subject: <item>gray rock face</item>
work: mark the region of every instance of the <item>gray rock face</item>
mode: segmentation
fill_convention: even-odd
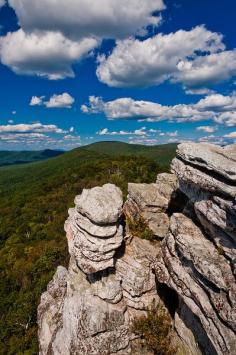
[[[59,267],[47,290],[42,296],[38,311],[40,354],[71,355],[95,355],[130,354],[135,336],[132,332],[132,324],[134,317],[144,314],[155,299],[158,303],[159,298],[157,294],[155,276],[153,272],[158,246],[154,247],[150,242],[134,238],[121,247],[123,240],[123,227],[118,223],[121,212],[122,202],[120,190],[113,185],[106,185],[101,188],[88,190],[75,199],[76,207],[69,210],[69,217],[65,225],[71,258],[68,271],[64,268]],[[119,248],[119,255],[114,255]],[[92,203],[91,212],[88,208]],[[97,211],[95,206],[99,206]]]
[[[154,184],[129,184],[128,188],[129,196],[122,209],[123,202],[121,191],[111,184],[85,191],[75,199],[75,208],[69,210],[69,217],[65,224],[69,251],[71,256],[69,270],[59,267],[47,290],[42,296],[38,311],[40,355],[50,355],[112,355],[116,354],[125,355],[132,353],[137,355],[147,353],[135,346],[140,342],[132,332],[132,323],[134,318],[144,314],[153,301],[159,302],[163,301],[172,316],[180,355],[236,355],[236,253],[236,145],[221,148],[208,144],[185,143],[178,147],[177,156],[172,163],[173,174],[159,174]],[[122,213],[125,215],[126,221],[145,221],[159,241],[153,243],[130,236],[128,225],[124,223]]]
[[[171,219],[171,231],[168,237],[164,240],[162,258],[157,265],[157,273],[159,282],[163,282],[176,291],[188,312],[187,316],[192,318],[192,330],[196,337],[199,331],[199,324],[193,321],[195,318],[199,320],[201,325],[201,338],[197,340],[204,349],[204,354],[233,354],[236,344],[235,340],[236,312],[236,288],[235,279],[231,269],[230,265],[224,256],[220,255],[214,245],[206,238],[198,227],[189,219],[181,214],[174,214]]]
[[[117,249],[121,246],[123,239],[123,228],[119,223],[119,218],[122,212],[123,199],[122,198],[122,192],[114,185],[108,184],[101,187],[97,187],[90,190],[84,190],[81,195],[75,198],[76,207],[69,210],[69,217],[65,224],[65,229],[67,236],[70,255],[74,257],[78,265],[84,273],[89,274],[98,272],[114,266],[114,256]]]
[[[236,272],[236,203],[235,199],[236,193],[235,177],[236,173],[236,145],[222,148],[207,144],[185,143],[178,146],[177,157],[172,163],[172,170],[178,178],[180,190],[188,197],[188,218],[182,214],[175,214],[171,217],[169,235],[162,243],[162,254],[159,258],[156,269],[158,282],[165,284],[178,294],[179,305],[175,318],[175,325],[177,332],[184,341],[196,354],[198,348],[204,354],[235,354],[236,344],[236,284],[235,280]],[[186,327],[190,329],[196,341],[195,346],[190,336],[186,339],[183,332]]]
[[[88,190],[85,189],[79,197],[78,195],[75,199],[76,210],[87,217],[96,224],[100,224],[105,225],[109,224],[116,223],[120,215],[122,210],[123,202],[122,193],[120,189],[115,186],[111,184],[106,184],[106,185]]]
[[[142,217],[154,234],[155,235],[160,238],[163,238],[167,235],[169,227],[169,219],[167,212],[172,196],[177,189],[178,188],[178,184],[176,176],[171,174],[160,174],[157,178],[157,184],[128,184],[128,192],[129,194],[128,199],[125,205],[124,211],[127,217],[132,220],[137,220],[138,217]]]
[[[204,168],[210,172],[218,174],[224,178],[233,182],[236,182],[236,144],[222,148],[211,144],[205,143],[185,143],[178,146],[177,156],[187,163],[192,164]]]

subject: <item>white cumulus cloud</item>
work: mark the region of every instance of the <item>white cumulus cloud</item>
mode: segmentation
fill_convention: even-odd
[[[104,136],[145,136],[149,133],[146,131],[146,127],[142,127],[142,128],[134,130],[135,131],[127,131],[123,130],[117,131],[109,131],[109,129],[107,128],[105,128],[97,132],[97,135]]]
[[[236,49],[229,51],[224,51],[204,56],[200,56],[195,58],[191,60],[184,60],[178,63],[178,71],[174,77],[174,81],[178,81],[182,83],[188,87],[198,87],[210,85],[218,83],[232,78],[236,76]]]
[[[92,96],[89,99],[89,105],[82,105],[81,108],[82,112],[90,114],[102,112],[109,119],[151,119],[154,121],[170,120],[185,121],[195,121],[210,118],[210,112],[201,112],[190,105],[186,105],[164,106],[158,103],[151,102],[147,101],[136,101],[131,98],[121,98],[113,101],[105,102],[101,98]]]
[[[122,119],[133,119],[141,121],[156,122],[166,120],[180,122],[190,122],[208,120],[213,120],[213,121],[230,127],[236,125],[236,94],[234,91],[231,95],[227,96],[219,94],[213,94],[208,96],[194,104],[182,104],[170,106],[162,105],[158,103],[146,101],[136,101],[131,98],[120,98],[112,101],[104,102],[101,97],[89,96],[89,103],[81,106],[81,111],[87,114],[103,113],[109,120]],[[210,130],[212,128],[202,128],[199,130]]]
[[[225,50],[225,46],[222,42],[222,35],[214,32],[209,31],[203,26],[198,26],[189,31],[180,30],[174,33],[166,34],[159,34],[145,40],[140,40],[132,38],[117,41],[116,47],[108,57],[102,54],[99,58],[99,64],[97,70],[97,75],[100,81],[114,87],[118,87],[147,86],[159,84],[168,79],[175,80],[180,80],[178,76],[180,71],[182,76],[187,58],[194,60],[199,54],[215,53],[221,50]]]
[[[212,133],[216,132],[217,128],[218,127],[210,126],[200,126],[196,128],[197,131],[201,131],[207,133]]]
[[[3,64],[11,68],[14,72],[18,74],[35,75],[53,80],[62,79],[66,77],[74,77],[74,73],[72,68],[72,64],[82,59],[92,50],[98,45],[98,40],[91,38],[85,38],[78,41],[73,41],[65,37],[59,32],[37,32],[27,33],[20,29],[15,32],[10,32],[5,36],[0,38],[0,56],[2,64]]]
[[[41,106],[43,103],[44,96],[39,97],[35,96],[34,95],[31,99],[30,104],[30,106]]]
[[[154,12],[164,10],[165,6],[162,0],[74,0],[68,0],[64,1],[58,0],[42,0],[38,1],[26,0],[9,0],[9,4],[14,8],[18,17],[21,27],[30,32],[37,30],[44,31],[59,31],[69,38],[78,39],[93,36],[103,38],[123,38],[134,34],[145,28],[149,25],[158,25],[160,21],[160,17],[153,14]]]
[[[0,125],[0,133],[55,133],[60,134],[65,133],[65,131],[55,125],[45,125],[41,123],[35,123],[31,124],[26,124],[6,125]]]
[[[48,108],[71,108],[75,101],[75,100],[71,95],[67,93],[62,93],[64,94],[58,94],[60,95],[55,94],[47,101],[45,100],[45,96],[37,97],[39,96],[34,96],[32,97],[30,102],[30,106],[41,106],[43,105],[47,107]]]
[[[232,132],[223,136],[225,137],[223,138],[236,139],[236,131]]]
[[[45,102],[45,106],[48,108],[71,108],[71,107],[75,101],[73,97],[69,94],[68,93],[64,93],[60,95],[53,95],[48,102]]]

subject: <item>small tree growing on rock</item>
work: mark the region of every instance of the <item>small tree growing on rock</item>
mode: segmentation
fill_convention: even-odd
[[[172,355],[176,354],[177,350],[171,343],[172,321],[170,316],[164,306],[160,302],[157,306],[153,301],[152,307],[148,310],[147,315],[139,318],[136,318],[133,323],[133,327],[132,331],[141,338],[143,346],[149,351],[153,351],[155,355]]]

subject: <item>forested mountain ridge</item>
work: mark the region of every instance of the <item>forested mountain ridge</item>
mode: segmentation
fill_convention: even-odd
[[[64,153],[63,151],[46,149],[47,150],[37,151],[0,151],[0,166],[5,166],[17,164],[21,164],[30,163],[35,161],[39,161],[47,159],[58,156]]]

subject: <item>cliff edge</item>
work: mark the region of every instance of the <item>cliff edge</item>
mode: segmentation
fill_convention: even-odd
[[[223,148],[208,144],[184,143],[178,147],[177,156],[172,163],[172,174],[159,174],[154,184],[128,184],[128,199],[124,202],[120,189],[110,184],[83,191],[81,195],[75,198],[75,208],[69,210],[69,217],[65,224],[70,256],[69,268],[59,267],[42,298],[38,310],[40,355],[52,354],[59,355],[76,354],[80,355],[145,354],[138,346],[138,338],[133,329],[134,320],[146,315],[153,304],[162,304],[171,316],[173,328],[173,341],[176,345],[176,353],[193,355],[206,354],[236,354],[236,199],[236,145],[228,146]]]

